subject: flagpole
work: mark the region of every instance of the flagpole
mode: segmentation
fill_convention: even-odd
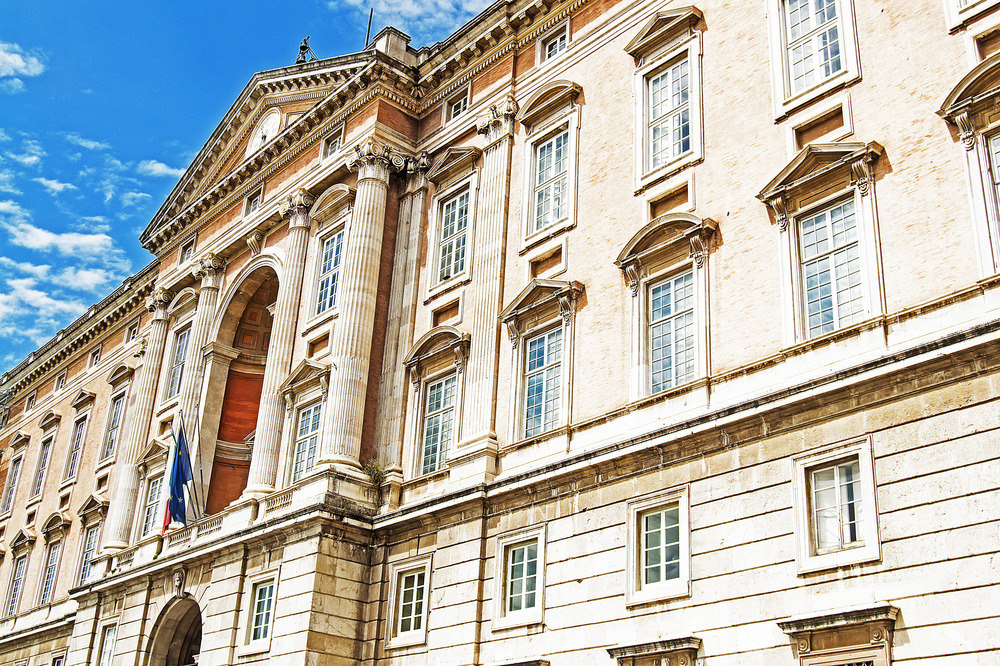
[[[192,479],[191,488],[191,492],[194,500],[192,504],[193,514],[194,520],[201,520],[200,500],[198,490]],[[196,431],[198,434],[196,442],[197,447],[196,452],[196,456],[200,459],[200,428]],[[183,411],[179,410],[179,416],[183,427],[184,419]],[[188,456],[190,461],[190,446],[188,446]],[[185,438],[189,440],[189,436]]]

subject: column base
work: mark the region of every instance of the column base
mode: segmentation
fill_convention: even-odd
[[[233,505],[252,500],[258,500],[267,495],[275,491],[274,487],[268,484],[251,484],[246,487],[240,497],[232,503]]]
[[[116,555],[119,552],[129,547],[129,544],[123,541],[114,541],[102,545],[99,557],[103,557]]]

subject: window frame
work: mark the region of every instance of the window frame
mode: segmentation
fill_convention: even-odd
[[[18,613],[24,590],[24,583],[27,576],[27,568],[30,549],[17,553],[12,561],[11,570],[6,593],[4,598],[3,617],[11,617]],[[18,562],[23,562],[24,566],[20,573],[20,578],[18,578]],[[15,580],[19,581],[16,589],[14,584]]]
[[[247,576],[245,585],[248,592],[246,596],[247,601],[244,608],[240,610],[239,634],[240,638],[237,645],[237,652],[239,656],[269,652],[274,631],[276,616],[276,609],[279,599],[280,567],[265,570],[255,574]],[[255,640],[252,638],[254,625],[254,610],[256,606],[256,593],[259,588],[269,583],[272,587],[270,614],[268,622],[268,631],[266,636]]]
[[[561,427],[566,421],[565,415],[566,407],[565,393],[566,387],[566,375],[565,371],[567,338],[565,330],[561,323],[525,334],[521,352],[518,401],[519,408],[519,439],[530,439],[544,435]],[[530,378],[537,375],[543,375],[542,406],[540,430],[528,433],[528,390]],[[551,425],[546,425],[546,401],[544,397],[550,389],[547,379],[548,372],[555,364],[559,367],[557,416]],[[533,371],[528,368],[531,343],[543,338],[543,344],[546,363]],[[548,360],[549,354],[548,349],[549,343],[548,338],[558,331],[559,336],[559,360],[554,362]]]
[[[497,536],[494,554],[494,609],[492,630],[541,624],[544,618],[545,603],[546,525],[545,523],[509,532]],[[535,595],[537,600],[534,606],[511,612],[507,610],[507,583],[508,557],[511,549],[535,541],[537,547]]]
[[[73,426],[71,431],[65,466],[62,481],[68,481],[75,478],[79,471],[80,464],[82,457],[82,453],[90,423],[90,409],[87,409],[76,417],[73,422]]]
[[[336,155],[340,153],[344,146],[343,137],[344,126],[341,124],[331,132],[324,137],[322,145],[321,161],[326,161],[336,157]],[[337,145],[335,149],[330,147],[335,141]]]
[[[38,583],[37,601],[37,605],[44,605],[52,602],[58,581],[59,570],[63,554],[63,546],[62,539],[55,539],[46,545]],[[52,571],[52,578],[50,586],[46,592],[46,580],[50,567]],[[55,549],[55,563],[51,562],[52,554]]]
[[[960,0],[942,0],[948,31],[951,35],[981,18],[988,12],[1000,4],[1000,0],[970,0],[967,6],[962,7]]]
[[[442,118],[441,125],[445,126],[453,124],[465,116],[471,107],[472,97],[471,82],[454,92],[443,100],[442,107]],[[464,99],[465,103],[463,107],[459,112],[455,113],[453,109],[454,104]]]
[[[127,407],[127,387],[114,392],[109,398],[106,422],[99,452],[98,464],[114,459],[118,450],[118,445],[124,424]],[[119,400],[121,405],[118,415],[118,423],[114,424],[115,410],[115,405]],[[111,450],[107,450],[113,432],[114,440],[111,444]]]
[[[99,552],[102,523],[98,522],[90,524],[85,524],[81,530],[79,563],[76,572],[76,576],[77,586],[84,585],[90,573],[92,565],[91,559]],[[93,547],[90,558],[87,555],[87,535],[93,531],[95,535]]]
[[[395,562],[389,563],[388,579],[390,583],[387,611],[386,634],[386,649],[392,649],[425,644],[430,613],[430,597],[433,566],[433,552]],[[424,576],[423,593],[423,605],[421,613],[421,628],[403,632],[399,628],[400,622],[401,592],[400,587],[403,577],[421,571]]]
[[[459,440],[463,382],[463,375],[455,367],[451,366],[422,380],[419,395],[419,426],[417,433],[414,477],[419,477],[434,474],[447,468],[447,464],[451,453],[457,445]],[[434,469],[429,470],[425,469],[424,461],[427,423],[428,417],[444,413],[448,408],[442,409],[430,416],[427,412],[427,404],[432,386],[454,378],[453,401],[451,406],[452,416],[450,435],[448,441],[440,440],[437,453],[438,462]]]
[[[163,515],[162,509],[164,500],[163,485],[166,476],[165,472],[161,473],[149,474],[143,481],[143,492],[139,498],[138,522],[136,526],[136,540],[141,540],[155,534],[156,522],[157,515]],[[158,481],[157,496],[155,503],[151,504],[149,500],[151,484]],[[152,522],[147,526],[147,515],[152,515]],[[152,508],[152,514],[149,513]]]
[[[111,666],[114,660],[117,637],[117,628],[118,624],[117,620],[115,622],[104,624],[100,628],[98,648],[97,653],[97,666]],[[110,634],[110,653],[106,652],[109,645],[109,632]]]
[[[681,485],[630,499],[626,503],[626,580],[625,601],[626,607],[691,596],[691,537],[689,485]],[[642,542],[643,532],[639,523],[642,517],[656,510],[675,505],[678,509],[679,541],[679,574],[677,579],[648,584],[643,582],[640,574],[642,566],[641,558],[643,553]]]
[[[25,413],[31,410],[35,407],[37,399],[37,391],[33,390],[26,397],[24,401],[24,405],[23,412]]]
[[[347,243],[349,239],[347,222],[346,215],[316,236],[316,256],[313,263],[314,269],[314,276],[312,280],[312,296],[310,300],[311,308],[310,324],[322,317],[334,316],[338,313],[337,298],[341,285],[340,279],[345,257]],[[340,236],[340,249],[339,262],[336,268],[327,273],[323,273],[323,265],[326,243]],[[332,302],[324,308],[320,309],[321,282],[326,275],[336,275],[337,288]]]
[[[45,488],[45,483],[52,457],[54,448],[57,430],[53,429],[42,436],[39,447],[36,463],[35,472],[32,477],[32,483],[29,496],[28,503],[35,501],[43,495]]]
[[[125,344],[131,343],[139,337],[140,330],[140,319],[137,317],[127,325],[124,340]]]
[[[163,378],[162,401],[167,402],[178,399],[182,385],[187,353],[193,328],[190,322],[185,321],[183,324],[179,322],[174,331],[172,337],[170,361]],[[183,335],[185,339],[183,349],[179,363],[177,358],[178,354],[178,343]],[[177,374],[176,388],[174,388],[174,376],[175,370]]]
[[[263,203],[264,188],[262,186],[251,192],[244,198],[243,213],[243,217],[246,218],[251,216],[260,211]]]
[[[705,321],[707,306],[707,271],[697,265],[693,259],[689,258],[668,266],[642,279],[637,304],[639,310],[638,335],[636,341],[639,352],[639,357],[633,365],[641,371],[635,398],[666,394],[689,385],[707,376],[707,355],[704,349],[708,341]],[[693,325],[694,367],[690,376],[679,382],[672,378],[670,385],[654,391],[652,363],[652,342],[651,337],[653,324],[650,320],[652,291],[655,287],[668,281],[673,281],[685,275],[691,275],[694,293],[692,299]]]
[[[194,233],[181,242],[178,246],[178,266],[182,266],[189,262],[193,259],[196,247],[197,236]]]
[[[479,168],[473,168],[470,173],[442,184],[435,192],[432,199],[428,224],[430,235],[428,242],[431,249],[427,285],[427,300],[467,282],[471,279],[473,269],[479,176]],[[444,221],[444,206],[464,194],[468,194],[468,208],[465,231],[465,258],[462,270],[444,279],[440,279],[440,266],[442,237]]]
[[[799,575],[843,567],[881,559],[881,549],[873,455],[871,437],[843,442],[805,452],[791,458],[794,513],[795,511],[796,559]],[[810,477],[813,471],[830,466],[838,462],[857,458],[860,472],[861,512],[866,521],[858,528],[862,538],[861,544],[820,552],[816,545],[813,521]]]
[[[835,89],[853,84],[862,78],[857,35],[856,18],[853,0],[836,0],[840,47],[842,66],[840,71],[800,91],[792,90],[791,71],[787,25],[786,0],[768,0],[768,22],[773,108],[777,120],[782,120],[792,112],[812,102],[823,98]]]
[[[527,166],[522,172],[523,192],[520,236],[522,240],[521,255],[542,242],[575,227],[577,218],[579,151],[579,105],[574,96],[565,110],[535,124],[529,124],[523,147],[523,164]],[[563,132],[567,133],[566,199],[567,213],[565,217],[539,229],[534,229],[536,218],[536,198],[537,154],[540,147]]]
[[[58,373],[54,381],[53,388],[53,394],[61,390],[65,387],[68,375],[68,370],[65,369]]]
[[[88,359],[88,369],[92,369],[98,366],[100,363],[102,351],[102,345],[98,344],[89,352]]]
[[[291,445],[289,471],[289,483],[294,484],[307,477],[315,466],[315,462],[321,452],[321,443],[323,427],[323,420],[325,409],[325,400],[318,398],[296,407],[294,419],[292,425]],[[296,466],[298,462],[298,445],[301,439],[315,439],[315,449],[312,455],[312,462],[304,467],[300,474],[296,474]],[[318,422],[315,429],[309,432],[305,438],[301,437],[299,433],[301,419],[304,411],[319,409]],[[308,462],[308,453],[306,458]]]
[[[539,66],[559,60],[569,49],[571,43],[570,22],[568,18],[557,24],[535,39],[535,61]],[[565,42],[562,48],[552,55],[547,55],[548,45],[554,41],[558,41],[560,38],[564,38]]]
[[[17,487],[23,469],[26,447],[22,447],[13,454],[8,465],[8,473],[4,483],[3,494],[0,498],[0,516],[8,516],[12,511],[16,497]],[[17,465],[14,474],[9,473],[11,469],[16,461]]]

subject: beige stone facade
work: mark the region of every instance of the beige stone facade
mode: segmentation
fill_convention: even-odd
[[[1000,388],[1000,135],[997,130],[1000,10],[997,0],[765,0],[698,3],[513,0],[496,4],[443,42],[416,50],[397,29],[383,29],[365,51],[255,74],[141,237],[157,260],[4,376],[0,435],[6,479],[0,499],[0,665],[308,664],[971,665],[997,664]],[[175,430],[182,421],[190,439],[197,497],[207,515],[161,530]]]

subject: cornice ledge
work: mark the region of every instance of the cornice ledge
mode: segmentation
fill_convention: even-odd
[[[882,621],[895,622],[899,609],[885,600],[871,605],[832,610],[823,613],[795,616],[777,622],[783,632],[791,636],[805,632],[850,626]]]

